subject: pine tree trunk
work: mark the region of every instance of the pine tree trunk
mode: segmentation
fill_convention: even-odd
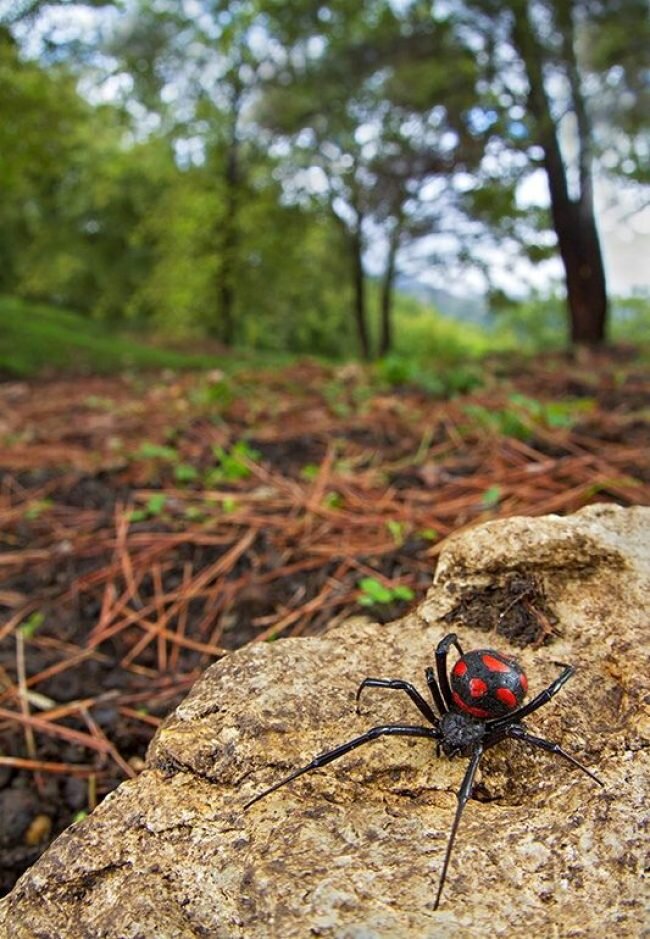
[[[379,356],[385,356],[391,351],[393,342],[392,315],[397,252],[399,245],[399,229],[397,226],[390,237],[387,261],[381,288],[380,327]]]
[[[591,163],[591,131],[582,94],[574,51],[570,0],[560,0],[558,7],[562,20],[565,56],[572,96],[572,103],[578,126],[580,192],[574,199],[569,192],[567,175],[549,99],[544,84],[544,52],[531,21],[528,0],[516,0],[512,3],[513,19],[513,42],[524,64],[529,84],[528,104],[536,124],[538,140],[544,152],[544,165],[548,181],[553,223],[565,273],[571,344],[598,345],[606,340],[608,305],[605,271],[593,204],[593,187]]]
[[[353,291],[353,312],[361,356],[366,362],[371,358],[369,338],[367,324],[367,314],[365,274],[363,267],[363,248],[361,226],[361,218],[358,217],[356,226],[351,235]]]
[[[220,341],[229,346],[234,342],[234,319],[236,255],[238,239],[237,229],[239,173],[237,145],[234,138],[227,157],[227,163],[225,176],[226,190],[225,208],[222,223],[221,256],[219,292],[219,321],[218,328]]]

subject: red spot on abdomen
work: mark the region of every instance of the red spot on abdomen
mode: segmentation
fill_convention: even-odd
[[[466,663],[461,660],[459,660],[455,665],[453,669],[453,674],[458,677],[462,677],[467,671],[468,667]]]
[[[481,657],[484,664],[490,671],[501,672],[509,672],[511,669],[510,665],[488,654],[481,655]]]
[[[452,697],[456,705],[459,709],[476,717],[481,718],[489,717],[489,713],[484,709],[466,704],[456,692],[452,692]]]
[[[482,679],[478,678],[473,678],[469,680],[469,688],[471,696],[475,698],[480,697],[486,693],[487,689],[487,685]]]
[[[506,688],[498,688],[495,693],[495,696],[505,705],[510,709],[514,709],[517,705],[517,699],[514,693],[510,690]]]

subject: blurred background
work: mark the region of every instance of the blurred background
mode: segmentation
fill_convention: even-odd
[[[237,0],[129,0],[83,3],[0,0],[0,893],[5,892],[61,830],[90,811],[121,781],[140,772],[151,736],[208,665],[246,643],[316,634],[359,613],[385,623],[424,599],[447,535],[497,517],[571,513],[591,503],[650,504],[650,135],[650,21],[645,0],[368,0]],[[490,633],[489,646],[551,643],[563,632],[540,577],[522,568],[463,601],[463,614]]]
[[[0,293],[74,312],[90,320],[175,340],[211,338],[227,346],[369,358],[393,353],[422,357],[459,342],[470,355],[479,350],[639,337],[649,315],[650,208],[648,202],[649,26],[645,0],[517,0],[511,3],[389,0],[378,2],[135,0],[83,3],[0,0]]]

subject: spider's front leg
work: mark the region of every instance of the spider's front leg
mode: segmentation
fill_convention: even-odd
[[[247,809],[255,803],[302,775],[327,764],[343,756],[352,750],[383,735],[424,737],[437,740],[439,736],[438,729],[415,725],[390,724],[392,725],[382,725],[371,728],[363,734],[317,756],[312,761],[296,770],[273,785],[252,798],[243,806]]]
[[[603,781],[594,774],[582,763],[566,751],[558,744],[527,733],[524,727],[518,724],[508,727],[505,731],[505,735],[513,739],[519,740],[532,746],[560,756],[577,768],[581,770],[601,786],[604,786]]]
[[[357,714],[360,714],[360,697],[364,689],[368,687],[382,688],[392,690],[400,690],[406,693],[424,717],[436,728],[439,722],[437,717],[431,707],[416,688],[410,682],[400,679],[381,679],[369,677],[363,680],[358,687],[356,694],[356,708]]]

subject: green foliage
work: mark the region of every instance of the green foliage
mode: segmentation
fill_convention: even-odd
[[[167,504],[167,496],[162,493],[153,493],[148,499],[145,505],[142,509],[133,510],[130,514],[130,522],[136,522],[146,520],[157,517],[163,514]]]
[[[368,606],[384,605],[399,601],[411,601],[414,597],[414,593],[412,589],[405,585],[386,586],[377,579],[370,577],[366,577],[359,581],[358,586],[360,593],[358,599],[359,605]]]
[[[550,429],[570,428],[592,410],[595,405],[594,400],[589,398],[571,399],[564,399],[560,401],[542,402],[521,394],[511,394],[509,398],[510,406],[506,408],[489,408],[481,405],[471,404],[464,405],[463,409],[473,422],[490,432],[526,441],[534,437],[536,428]]]
[[[448,365],[432,352],[425,360],[419,352],[418,358],[407,358],[403,356],[393,355],[386,357],[377,364],[376,372],[380,379],[392,387],[406,386],[418,388],[436,397],[452,397],[457,394],[463,394],[481,386],[484,381],[479,366],[458,365],[454,366]]]
[[[177,452],[174,448],[146,441],[141,444],[135,456],[145,459],[161,460],[167,462],[176,462],[179,457]]]
[[[260,459],[261,454],[249,445],[245,440],[235,442],[229,450],[221,446],[215,445],[212,450],[220,465],[209,472],[207,478],[208,484],[215,485],[224,481],[232,482],[249,478],[252,473],[250,464]]]
[[[616,341],[624,341],[647,345],[650,340],[650,291],[638,291],[628,297],[613,297],[612,302],[612,338]]]
[[[24,513],[24,518],[28,521],[35,521],[52,507],[54,503],[51,499],[42,499],[38,500],[32,501]]]
[[[484,492],[481,499],[482,506],[486,509],[494,508],[498,505],[502,497],[502,491],[500,485],[493,485]]]
[[[34,611],[19,627],[25,639],[30,639],[35,635],[45,622],[45,614],[41,611]]]
[[[221,361],[209,356],[188,355],[149,346],[132,338],[115,333],[77,314],[15,299],[0,297],[0,372],[11,375],[26,376],[48,369],[59,369],[83,372],[108,373],[130,368],[153,369],[171,368],[176,369],[199,368],[219,365]]]

